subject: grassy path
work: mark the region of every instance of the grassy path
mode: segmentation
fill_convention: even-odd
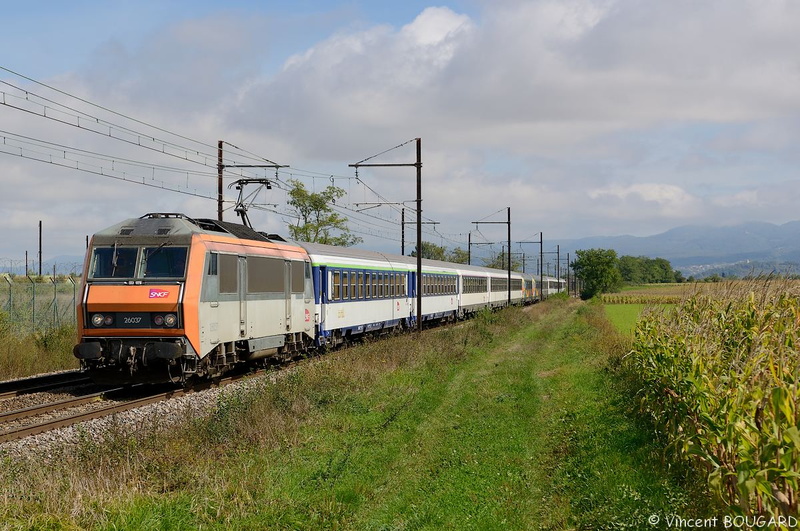
[[[406,359],[391,359],[384,346],[374,346],[346,371],[321,364],[268,392],[270,408],[248,407],[240,424],[215,432],[215,458],[178,466],[167,478],[150,472],[136,479],[138,496],[122,489],[101,505],[88,494],[87,508],[76,517],[55,515],[55,520],[111,529],[282,529],[652,529],[647,520],[653,514],[701,515],[706,509],[671,475],[665,473],[647,433],[629,417],[630,399],[609,370],[603,331],[598,331],[602,309],[564,302],[506,312],[467,325],[467,330],[426,332],[425,353],[414,353],[414,338],[400,338],[391,348],[406,348]],[[210,441],[195,433],[181,434],[195,445],[211,446]],[[265,433],[275,424],[283,427],[271,440]],[[153,459],[145,453],[125,459]],[[275,416],[275,403],[287,414]],[[369,363],[390,367],[378,372]],[[164,489],[173,480],[180,486]]]

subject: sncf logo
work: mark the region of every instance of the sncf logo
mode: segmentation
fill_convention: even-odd
[[[150,299],[159,298],[165,298],[169,296],[169,291],[165,290],[150,289],[149,293],[149,297]]]

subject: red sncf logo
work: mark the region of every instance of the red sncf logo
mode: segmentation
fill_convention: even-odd
[[[149,293],[149,297],[150,299],[157,298],[165,298],[169,296],[169,291],[165,290],[150,289]]]

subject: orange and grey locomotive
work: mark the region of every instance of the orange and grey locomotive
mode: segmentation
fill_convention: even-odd
[[[148,214],[141,218],[126,220],[94,235],[87,253],[81,299],[78,306],[80,340],[73,353],[97,381],[133,382],[184,381],[192,377],[215,377],[241,361],[251,361],[273,356],[290,356],[309,347],[314,341],[313,293],[309,258],[302,248],[237,224],[190,218],[180,214]]]

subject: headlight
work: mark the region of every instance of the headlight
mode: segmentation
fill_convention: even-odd
[[[177,319],[176,315],[172,314],[167,314],[164,318],[164,324],[168,327],[173,327],[177,324]]]
[[[91,319],[92,325],[96,327],[100,327],[103,325],[105,317],[101,314],[94,314]]]
[[[113,323],[113,317],[109,315],[110,316],[106,316],[104,320],[104,325],[107,326],[111,326]]]
[[[164,320],[163,316],[159,315],[156,315],[153,319],[154,324],[157,326],[161,326],[164,324]]]

